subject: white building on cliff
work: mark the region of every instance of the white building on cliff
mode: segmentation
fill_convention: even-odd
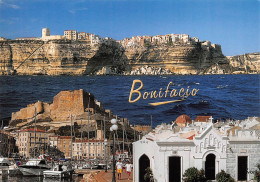
[[[41,39],[44,41],[53,40],[59,40],[64,39],[64,36],[60,35],[50,35],[50,29],[48,28],[42,28],[42,35]]]
[[[237,122],[228,124],[224,123],[212,124],[212,117],[207,120],[197,121],[192,121],[186,114],[178,117],[172,125],[163,124],[156,127],[154,131],[146,135],[140,140],[133,143],[134,182],[142,182],[147,166],[152,169],[155,181],[160,182],[175,182],[182,181],[185,170],[191,167],[195,167],[198,169],[204,169],[206,178],[209,180],[215,180],[216,174],[223,170],[230,174],[235,180],[244,181],[248,181],[254,177],[252,171],[257,170],[256,166],[260,163],[260,122],[253,118],[247,120],[241,123]]]

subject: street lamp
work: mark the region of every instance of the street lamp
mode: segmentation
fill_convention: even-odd
[[[112,182],[116,182],[115,171],[115,132],[118,128],[117,121],[116,119],[111,119],[111,121],[110,121],[112,125],[110,128],[110,131],[113,132],[113,175]]]
[[[105,145],[104,150],[105,164],[105,172],[107,172],[107,157],[106,150],[108,143],[106,138],[104,141],[104,147]]]

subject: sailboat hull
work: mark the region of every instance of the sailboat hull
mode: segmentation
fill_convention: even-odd
[[[19,167],[20,170],[24,176],[41,176],[43,175],[43,171],[49,170],[50,168],[43,167],[35,168],[34,167],[36,166],[30,167],[21,167],[23,166]]]

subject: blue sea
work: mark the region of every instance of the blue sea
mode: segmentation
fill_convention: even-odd
[[[193,119],[199,115],[212,115],[214,119],[218,120],[223,119],[245,119],[250,116],[260,116],[260,75],[194,75],[180,76],[175,75],[171,76],[0,76],[0,119],[3,118],[11,117],[11,113],[17,111],[31,103],[37,102],[38,100],[46,102],[52,102],[54,96],[63,90],[71,90],[82,89],[93,94],[97,100],[101,101],[106,109],[111,109],[113,113],[119,116],[128,118],[132,124],[150,124],[152,115],[153,127],[163,122],[168,123],[176,119],[179,115],[184,114],[188,115]],[[134,103],[129,103],[129,96],[133,80],[141,80],[143,83],[143,87],[140,91],[143,97],[143,92],[149,92],[157,90],[157,94],[161,89],[164,93],[170,81],[174,84],[169,87],[169,91],[175,88],[178,92],[182,87],[185,91],[189,86],[189,90],[198,89],[197,95],[188,97],[182,101],[156,106],[152,106],[147,103],[177,100],[181,97],[169,97],[170,91],[167,98],[153,98],[141,99]],[[136,90],[141,84],[135,86]],[[133,99],[139,95],[135,94]]]

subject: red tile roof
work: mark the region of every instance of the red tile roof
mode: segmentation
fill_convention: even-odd
[[[57,138],[62,139],[71,139],[71,136],[60,136]]]
[[[34,132],[35,131],[34,128],[30,128],[30,129],[21,130],[20,132]],[[44,130],[40,130],[36,129],[36,132],[46,132]]]
[[[207,122],[211,119],[208,119],[212,116],[197,116],[195,120],[195,122]]]
[[[91,139],[88,141],[89,140],[84,140],[80,141],[82,140],[77,140],[74,142],[72,143],[79,143],[84,142],[82,143],[87,142],[104,142],[104,140],[99,140]]]

